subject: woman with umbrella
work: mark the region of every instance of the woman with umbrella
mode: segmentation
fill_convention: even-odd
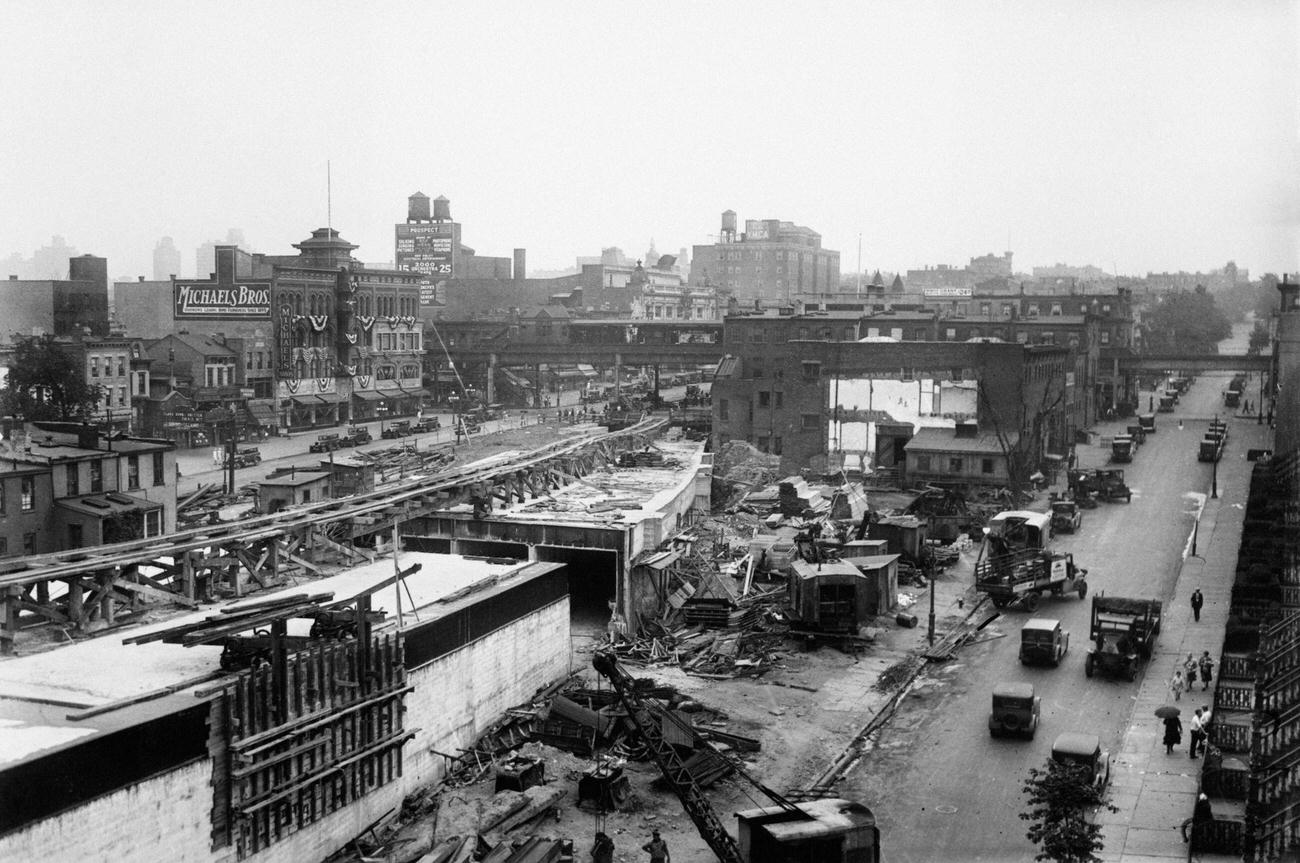
[[[1166,747],[1166,753],[1171,756],[1173,747],[1181,742],[1182,725],[1179,716],[1180,712],[1178,708],[1171,705],[1165,705],[1156,710],[1156,716],[1163,720],[1165,729],[1163,740]]]

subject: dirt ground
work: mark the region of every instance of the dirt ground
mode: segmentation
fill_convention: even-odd
[[[893,690],[877,685],[883,673],[923,651],[927,645],[928,591],[913,589],[918,627],[901,627],[892,616],[876,618],[872,631],[877,640],[855,655],[827,645],[805,652],[790,641],[773,669],[762,677],[716,680],[692,676],[673,665],[625,666],[629,674],[669,685],[725,718],[727,731],[761,740],[762,751],[748,754],[742,764],[747,774],[781,794],[811,786],[889,699]],[[541,744],[527,744],[519,751],[543,758],[547,782],[566,791],[553,820],[526,825],[510,833],[511,839],[532,835],[573,840],[576,860],[587,861],[594,833],[601,829],[614,839],[618,861],[642,861],[648,858],[640,848],[657,828],[669,844],[675,863],[704,863],[716,860],[675,795],[655,781],[661,774],[652,762],[629,762],[624,770],[634,791],[626,808],[603,815],[577,807],[577,779],[593,762]],[[970,588],[974,549],[936,579],[936,637],[962,621],[971,609]],[[707,790],[718,820],[734,835],[736,811],[773,804],[760,790],[736,775]],[[489,778],[473,785],[444,791],[438,837],[463,820],[464,808],[482,806],[493,796],[493,782]],[[608,686],[590,667],[597,637],[575,639],[573,665],[588,687]]]

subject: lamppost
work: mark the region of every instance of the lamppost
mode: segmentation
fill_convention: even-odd
[[[929,578],[929,605],[928,628],[928,642],[932,647],[934,643],[935,633],[935,594],[936,590],[935,573],[933,554],[932,551],[927,561],[926,567]]]

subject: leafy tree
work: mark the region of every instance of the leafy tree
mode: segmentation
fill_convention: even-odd
[[[1268,328],[1262,321],[1256,321],[1251,333],[1247,353],[1252,355],[1257,354],[1270,345],[1270,337]]]
[[[1276,286],[1280,283],[1280,279],[1275,273],[1266,273],[1254,284],[1253,309],[1256,319],[1268,319],[1279,309],[1280,299]]]
[[[1094,784],[1090,765],[1049,760],[1043,769],[1031,768],[1022,788],[1029,799],[1029,809],[1018,816],[1031,823],[1025,836],[1041,849],[1034,860],[1060,863],[1102,863],[1095,853],[1103,848],[1100,825],[1089,819],[1089,812],[1098,806],[1115,813],[1117,808],[1105,802],[1102,789]]]
[[[102,388],[86,383],[83,372],[73,353],[68,351],[51,334],[19,340],[16,344],[6,386],[0,390],[0,415],[14,416],[25,421],[84,419],[95,412],[102,398]]]
[[[1202,285],[1192,292],[1172,292],[1164,295],[1149,317],[1147,343],[1153,352],[1197,353],[1217,353],[1217,343],[1231,335],[1231,323]]]

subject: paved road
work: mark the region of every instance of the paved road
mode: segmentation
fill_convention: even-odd
[[[1036,616],[1059,617],[1071,634],[1070,652],[1059,668],[1025,668],[1017,660],[1019,626],[1030,614],[1010,610],[985,632],[1006,635],[963,649],[956,662],[930,668],[895,719],[881,733],[875,749],[847,780],[845,791],[871,806],[881,826],[884,856],[893,863],[956,861],[1033,860],[1035,850],[1025,837],[1023,782],[1029,768],[1047,760],[1054,737],[1064,730],[1095,732],[1114,751],[1130,721],[1155,723],[1152,717],[1130,717],[1138,684],[1084,675],[1090,603],[1072,596],[1044,601]],[[1196,447],[1209,418],[1222,407],[1221,392],[1228,378],[1200,377],[1173,414],[1158,414],[1156,433],[1124,469],[1134,493],[1131,503],[1103,503],[1085,513],[1081,532],[1058,537],[1054,544],[1089,570],[1090,592],[1169,599],[1212,469],[1196,460]],[[1042,724],[1032,742],[991,738],[986,727],[991,690],[998,681],[1031,681],[1042,699]],[[1220,482],[1244,482],[1249,465],[1237,459],[1220,463]],[[1096,445],[1078,447],[1080,466],[1102,466],[1109,455]],[[1098,426],[1103,435],[1121,429],[1122,421]]]

